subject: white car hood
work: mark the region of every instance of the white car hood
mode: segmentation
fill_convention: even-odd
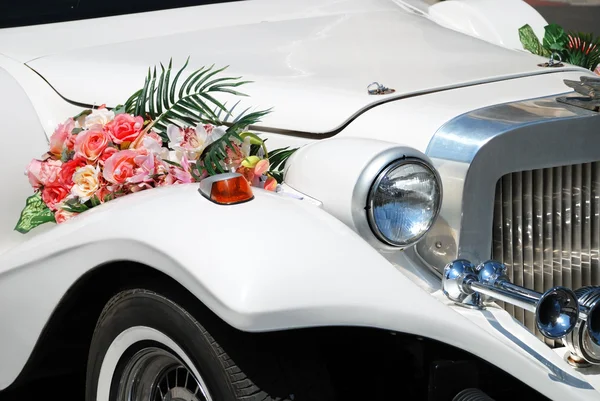
[[[274,109],[261,125],[272,128],[313,133],[324,133],[335,131],[364,110],[393,98],[399,98],[451,88],[548,72],[537,65],[541,60],[524,52],[505,49],[442,27],[424,17],[407,11],[391,0],[363,0],[321,1],[285,0],[286,6],[276,5],[281,0],[260,0],[244,3],[232,3],[60,24],[58,32],[42,27],[25,32],[30,35],[59,35],[63,40],[70,34],[72,46],[55,45],[47,37],[48,46],[28,55],[27,64],[41,75],[66,99],[77,103],[114,106],[125,101],[131,94],[141,87],[149,66],[174,60],[174,67],[181,66],[190,55],[190,72],[204,65],[230,66],[226,73],[255,82],[242,88],[252,98],[243,100],[246,105]],[[367,95],[367,86],[375,81],[396,90],[394,94],[380,96]],[[83,41],[80,37],[105,34],[110,38],[103,41],[95,38]],[[107,31],[107,23],[119,32],[113,39]],[[140,29],[149,31],[141,35]]]

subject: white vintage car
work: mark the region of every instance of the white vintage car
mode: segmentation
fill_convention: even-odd
[[[20,6],[25,19],[0,17],[9,27],[0,30],[0,116],[3,142],[0,217],[0,400],[28,389],[48,377],[53,384],[41,392],[90,401],[311,400],[517,400],[600,400],[600,310],[595,309],[600,278],[600,113],[563,97],[574,97],[564,79],[595,85],[592,72],[571,65],[545,66],[547,60],[521,50],[517,29],[527,23],[540,33],[547,22],[521,0],[454,0],[432,5],[413,0],[251,0],[133,13],[145,6],[115,2],[107,17],[72,19],[57,0],[54,11],[67,15],[51,23],[36,24],[36,11]],[[273,145],[299,148],[286,163],[284,180],[276,192],[253,188],[251,200],[230,206],[209,201],[212,186],[237,174],[217,174],[200,182],[147,190],[104,203],[61,224],[45,224],[25,234],[13,231],[22,206],[33,190],[23,172],[28,163],[48,151],[48,141],[57,124],[91,106],[115,107],[140,87],[149,66],[171,59],[182,64],[190,56],[190,66],[229,65],[229,72],[249,80],[246,103],[273,111],[250,129]],[[68,383],[54,378],[70,373]]]

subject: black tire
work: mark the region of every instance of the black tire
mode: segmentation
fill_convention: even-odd
[[[135,289],[120,292],[107,303],[98,321],[89,350],[86,384],[86,401],[96,401],[100,371],[106,354],[116,338],[126,330],[142,326],[151,328],[167,336],[184,352],[201,376],[214,401],[267,401],[271,400],[310,401],[331,401],[335,399],[325,365],[320,363],[315,347],[308,341],[303,340],[290,345],[285,334],[279,337],[275,334],[249,334],[238,331],[225,324],[203,307],[194,308],[194,317],[179,305],[167,298],[149,290]],[[110,389],[110,401],[116,401],[120,381],[129,359],[139,350],[157,347],[179,356],[165,344],[144,340],[131,345],[121,356],[112,374]]]

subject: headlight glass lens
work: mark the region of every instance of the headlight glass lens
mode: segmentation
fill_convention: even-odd
[[[386,168],[377,178],[370,192],[368,201],[369,211],[369,224],[378,238],[390,245],[402,247],[414,244],[431,228],[439,210],[441,199],[441,187],[436,175],[428,165],[418,159],[406,159],[394,163]]]

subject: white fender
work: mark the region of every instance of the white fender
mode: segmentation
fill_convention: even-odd
[[[186,288],[225,321],[239,329],[247,331],[265,331],[318,326],[366,326],[413,334],[438,340],[480,356],[547,395],[552,394],[560,399],[592,399],[598,395],[577,373],[568,373],[566,362],[500,309],[486,316],[478,312],[469,317],[466,311],[414,284],[403,267],[416,263],[400,251],[386,259],[346,225],[312,203],[260,190],[255,190],[255,200],[232,206],[218,206],[199,195],[197,183],[139,192],[101,205],[30,239],[0,256],[0,354],[6,363],[0,364],[0,390],[13,383],[25,364],[42,330],[61,298],[77,279],[96,266],[115,260],[131,260],[151,266],[167,274]],[[558,379],[548,380],[549,372]]]
[[[519,39],[518,29],[528,23],[540,39],[544,34],[544,28],[548,23],[536,10],[523,0],[446,0],[431,6],[428,11],[430,18],[439,24],[446,27],[505,47],[522,50],[522,46]]]

